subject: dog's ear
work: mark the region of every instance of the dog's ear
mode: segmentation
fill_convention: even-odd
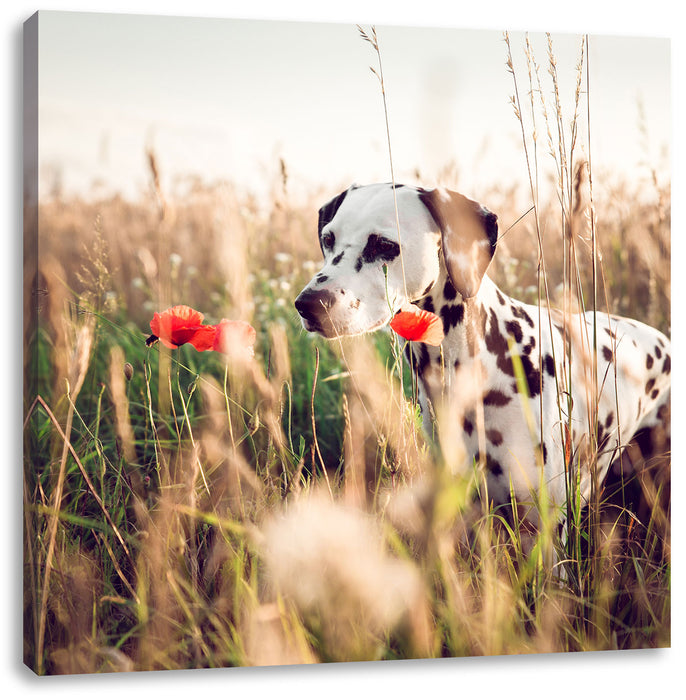
[[[318,214],[318,235],[322,252],[324,252],[321,240],[322,229],[332,220],[346,197],[352,190],[357,188],[358,184],[353,184],[348,189],[334,197],[320,208]]]
[[[450,279],[456,290],[465,298],[473,297],[477,293],[486,270],[495,252],[497,237],[497,216],[477,203],[458,193],[442,188],[438,188],[431,190],[419,189],[419,197],[434,219],[441,230],[443,256]]]

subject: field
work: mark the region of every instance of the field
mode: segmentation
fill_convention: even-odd
[[[533,535],[533,545],[490,504],[473,501],[481,479],[478,469],[451,471],[449,461],[425,441],[412,399],[412,381],[399,340],[388,331],[333,343],[303,332],[292,301],[318,268],[317,208],[335,193],[313,187],[309,197],[297,200],[289,194],[288,163],[275,164],[270,201],[259,200],[228,182],[180,181],[166,192],[160,184],[158,156],[150,152],[150,187],[138,200],[65,198],[58,192],[43,195],[37,210],[25,212],[29,230],[38,221],[40,261],[28,256],[25,320],[24,543],[24,661],[39,674],[312,663],[316,662],[663,647],[670,645],[670,559],[669,480],[609,485],[588,508],[575,507],[568,542],[561,541],[553,525]],[[638,182],[564,162],[557,142],[558,176],[550,179],[550,195],[530,214],[531,192],[498,184],[480,196],[503,222],[514,223],[501,240],[489,274],[509,294],[536,304],[546,286],[553,306],[589,302],[595,283],[598,308],[635,317],[670,333],[670,187],[651,166]],[[257,331],[254,360],[240,361],[216,353],[146,344],[153,313],[182,303],[201,311],[209,324],[225,318],[248,321]],[[440,184],[459,190],[464,180],[457,170],[443,173]],[[562,566],[553,572],[544,553],[555,548]]]

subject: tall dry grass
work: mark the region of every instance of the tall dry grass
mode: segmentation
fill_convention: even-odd
[[[35,363],[26,390],[24,485],[25,663],[40,674],[304,663],[327,661],[568,651],[666,646],[670,638],[669,510],[658,498],[642,517],[616,508],[601,541],[588,543],[598,532],[579,514],[575,548],[565,552],[553,529],[528,534],[496,509],[473,502],[483,475],[469,468],[456,477],[422,433],[402,346],[385,333],[333,343],[303,333],[291,301],[317,268],[316,209],[329,194],[314,190],[308,201],[293,201],[288,193],[286,164],[279,163],[267,206],[225,182],[161,191],[158,155],[150,154],[151,187],[138,201],[49,198],[40,202],[40,270],[27,278],[37,323],[27,326],[27,342]],[[535,216],[526,216],[502,237],[491,273],[511,294],[532,302],[571,303],[570,289],[598,287],[597,304],[669,330],[669,190],[648,174],[648,181],[602,188],[603,174],[589,168],[592,181],[576,179],[571,156],[562,166],[560,197],[544,200],[535,184],[547,177],[533,167],[530,191],[496,188],[482,197],[504,222],[521,219],[523,197],[535,202]],[[225,317],[247,320],[258,330],[255,360],[237,365],[213,353],[145,347],[152,312],[180,302],[201,309],[210,323]],[[577,574],[561,581],[540,553],[555,546]],[[540,99],[535,59],[526,46],[527,94]],[[520,102],[524,141],[531,136]]]

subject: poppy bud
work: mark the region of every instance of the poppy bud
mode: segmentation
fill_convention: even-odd
[[[132,378],[134,373],[134,369],[131,363],[127,362],[126,362],[123,367],[125,376],[127,381],[130,381]]]

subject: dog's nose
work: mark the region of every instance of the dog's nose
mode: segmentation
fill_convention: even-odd
[[[301,317],[312,324],[320,325],[321,319],[333,305],[335,301],[335,296],[327,290],[304,290],[296,299],[294,303],[297,310]]]

